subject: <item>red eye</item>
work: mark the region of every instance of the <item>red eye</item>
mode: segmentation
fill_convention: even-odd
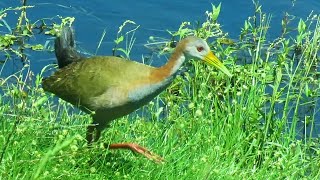
[[[197,47],[197,51],[200,52],[201,52],[205,49],[201,46],[199,47]]]

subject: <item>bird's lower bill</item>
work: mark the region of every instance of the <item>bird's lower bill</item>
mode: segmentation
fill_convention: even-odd
[[[204,61],[210,65],[213,65],[214,66],[221,71],[227,75],[227,76],[232,77],[232,75],[229,71],[217,57],[210,51],[204,58]]]

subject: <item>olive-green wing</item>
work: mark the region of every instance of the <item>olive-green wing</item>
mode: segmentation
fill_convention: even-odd
[[[75,105],[83,106],[91,110],[95,110],[98,108],[92,104],[92,99],[105,98],[99,101],[107,100],[112,98],[114,99],[113,95],[122,96],[121,101],[124,101],[126,97],[130,83],[146,78],[150,72],[154,68],[150,66],[116,57],[106,56],[100,57],[98,56],[85,59],[81,61],[73,63],[57,71],[51,76],[43,80],[43,87],[45,91],[48,91],[53,93],[59,97]]]

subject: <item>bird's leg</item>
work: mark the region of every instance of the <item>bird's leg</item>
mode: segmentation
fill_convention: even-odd
[[[105,147],[111,149],[129,149],[134,152],[141,154],[147,158],[153,160],[158,163],[160,163],[164,161],[164,159],[158,155],[153,153],[145,148],[137,144],[133,143],[120,143],[116,144],[111,144],[109,145],[105,144]]]
[[[89,125],[87,128],[87,132],[86,137],[87,143],[90,145],[93,141],[94,138],[93,135],[95,128],[94,126]]]
[[[91,125],[87,127],[87,132],[86,139],[88,143],[88,145],[90,145],[94,142],[95,142],[99,139],[101,134],[101,130],[97,129],[96,126],[96,125]]]
[[[155,154],[143,147],[137,144],[133,143],[124,143],[112,144],[108,144],[104,143],[104,147],[110,149],[129,149],[133,151],[134,152],[141,154],[147,158],[153,160],[158,163],[160,163],[164,161],[164,159],[158,155]],[[96,126],[97,125],[90,125],[89,127],[88,125],[86,139],[87,139],[88,145],[90,145],[94,142],[95,142],[100,138],[101,132]]]

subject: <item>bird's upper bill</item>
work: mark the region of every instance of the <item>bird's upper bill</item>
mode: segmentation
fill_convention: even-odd
[[[217,57],[210,51],[209,52],[207,55],[205,55],[203,60],[210,65],[213,65],[214,66],[221,71],[227,75],[227,76],[232,77],[232,75],[229,71]]]

